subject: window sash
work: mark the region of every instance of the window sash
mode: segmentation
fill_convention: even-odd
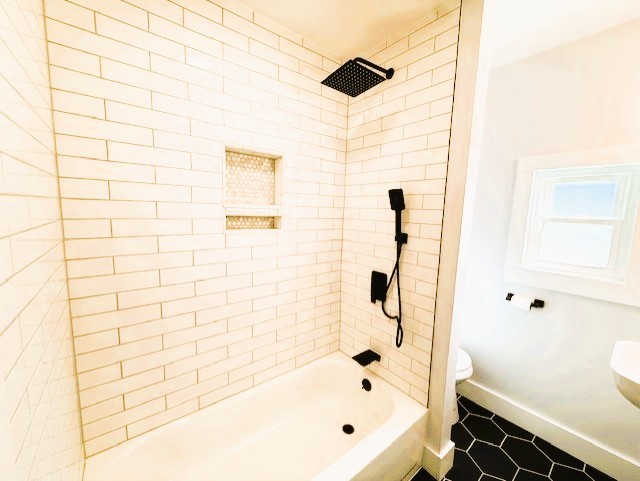
[[[581,275],[595,276],[611,278],[621,278],[624,273],[619,271],[625,267],[621,262],[625,259],[619,255],[620,249],[620,245],[623,229],[623,222],[614,220],[608,221],[603,220],[589,221],[582,219],[548,218],[550,219],[542,219],[539,224],[539,228],[535,233],[535,238],[531,247],[527,261],[524,267],[557,272],[570,273]],[[613,227],[607,265],[606,267],[597,267],[583,266],[567,263],[559,263],[540,259],[541,242],[545,225],[552,222],[558,222],[566,224],[609,225]]]
[[[576,152],[563,152],[518,158],[506,260],[504,268],[504,279],[508,282],[635,306],[640,305],[640,143]],[[626,215],[622,222],[622,233],[618,248],[622,266],[621,273],[617,278],[605,277],[602,271],[584,272],[566,265],[531,267],[527,265],[529,253],[525,251],[525,239],[531,245],[533,224],[530,213],[535,209],[540,221],[559,216],[590,217],[602,216],[610,217],[613,212],[613,189],[606,186],[561,187],[557,189],[552,212],[541,212],[535,202],[534,190],[539,191],[541,171],[548,173],[547,177],[560,177],[564,180],[570,179],[571,175],[583,177],[587,174],[631,174],[628,192],[625,197]],[[606,260],[603,243],[608,243],[612,228],[601,225],[590,226],[574,224],[575,230],[570,226],[549,226],[552,230],[545,234],[543,252],[555,261],[565,261],[603,266]],[[590,239],[592,229],[601,247],[596,249],[595,244],[580,244],[578,248],[593,248],[594,255],[600,252],[600,257],[591,259],[588,251],[573,251],[572,242],[578,243],[582,238],[581,229]],[[559,242],[556,252],[554,242]],[[603,202],[594,202],[597,198]]]
[[[638,176],[636,169],[627,172],[613,171],[609,173],[602,173],[603,168],[589,169],[547,169],[534,172],[532,186],[526,233],[521,264],[523,268],[552,272],[568,275],[602,278],[614,280],[624,280],[626,271],[629,246],[622,245],[623,236],[628,230],[628,198],[632,187]],[[593,267],[551,262],[540,259],[541,240],[545,225],[551,222],[597,225],[613,225],[613,229],[607,267]],[[592,182],[611,182],[617,184],[616,196],[613,215],[610,217],[550,216],[554,185],[573,182],[577,183]]]
[[[564,174],[551,171],[548,173],[542,173],[540,180],[542,183],[543,197],[540,201],[542,205],[539,205],[541,217],[546,218],[553,217],[548,214],[551,208],[553,192],[553,186],[560,184],[598,182],[617,183],[617,189],[614,209],[614,213],[612,217],[599,217],[593,216],[586,219],[599,220],[623,220],[626,213],[628,192],[633,173],[618,173],[605,175],[591,174],[586,174],[580,175],[573,173],[566,172]],[[585,219],[584,217],[570,216],[560,217],[555,218],[574,219]],[[535,190],[535,182],[533,187]]]

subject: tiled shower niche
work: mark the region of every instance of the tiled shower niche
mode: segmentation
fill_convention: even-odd
[[[226,228],[230,230],[239,229],[272,229],[276,228],[276,218],[272,216],[232,216],[228,215],[226,218]]]
[[[277,156],[239,150],[225,149],[225,180],[224,201],[227,230],[253,230],[276,229],[280,227],[281,207],[281,168],[282,158]]]

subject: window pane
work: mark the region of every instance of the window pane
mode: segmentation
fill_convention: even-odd
[[[592,182],[565,182],[553,184],[549,213],[550,217],[581,218],[600,218],[611,219],[614,215],[618,186],[617,182],[596,181]]]
[[[604,268],[608,266],[614,227],[610,225],[551,222],[546,222],[543,228],[538,255],[540,261],[553,263],[564,264],[596,268]]]

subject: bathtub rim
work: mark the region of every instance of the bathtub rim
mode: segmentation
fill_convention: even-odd
[[[303,375],[307,371],[321,366],[334,364],[343,370],[348,369],[349,375],[359,380],[363,375],[373,381],[374,385],[383,390],[393,404],[390,417],[384,421],[357,443],[312,477],[309,481],[321,481],[332,479],[324,474],[334,472],[337,465],[343,466],[346,472],[357,474],[377,458],[397,439],[424,416],[426,420],[427,409],[369,369],[362,367],[341,351],[336,351],[300,367],[246,390],[228,397],[218,402],[128,440],[120,444],[86,458],[84,481],[99,479],[98,475],[122,458],[151,440],[169,433],[177,427],[197,421],[240,401],[244,401]],[[404,421],[403,428],[397,423]],[[407,419],[413,419],[407,426]],[[422,437],[426,438],[426,428]],[[402,409],[398,409],[398,401]]]

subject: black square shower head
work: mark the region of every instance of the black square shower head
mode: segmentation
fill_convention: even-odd
[[[352,97],[356,97],[366,91],[382,82],[386,79],[390,79],[393,75],[394,69],[384,69],[359,57],[353,60],[350,60],[327,77],[322,83],[328,86]],[[377,69],[385,74],[385,77],[375,72],[371,68]]]

